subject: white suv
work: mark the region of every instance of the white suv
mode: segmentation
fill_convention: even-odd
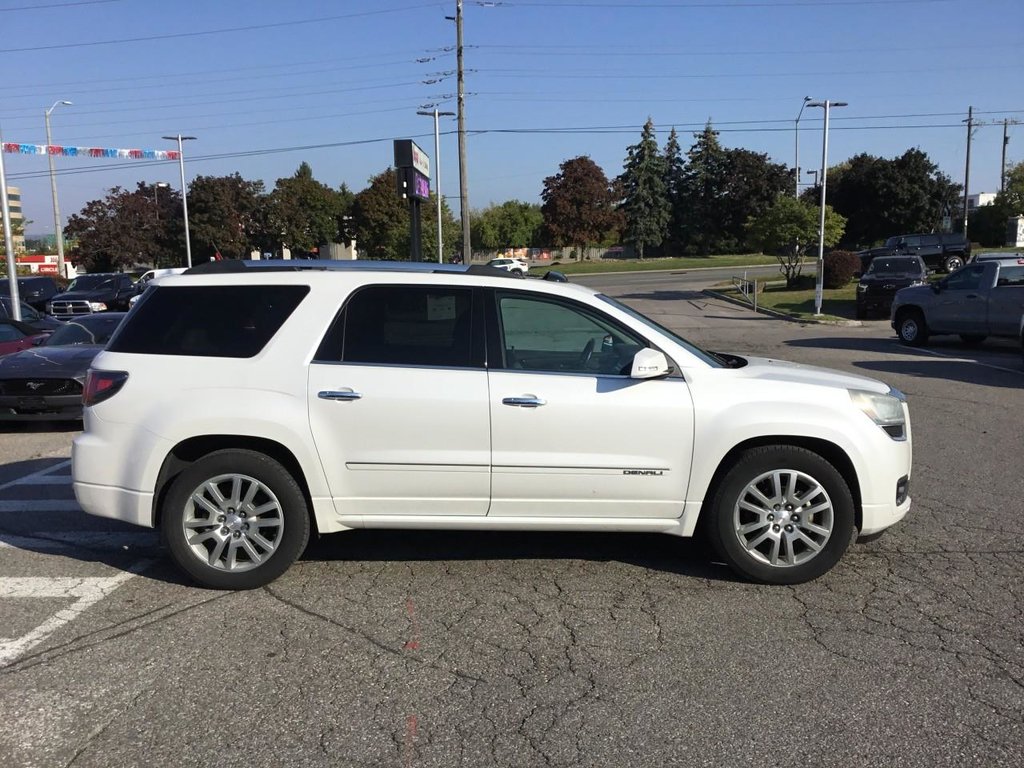
[[[486,266],[510,272],[519,276],[525,276],[529,269],[529,264],[524,260],[516,258],[496,258],[487,262]]]
[[[621,303],[579,285],[546,280],[522,281],[486,268],[427,264],[217,262],[165,279],[148,291],[92,366],[85,394],[85,431],[73,441],[73,478],[76,497],[88,513],[158,528],[173,559],[201,585],[232,589],[256,588],[279,576],[302,554],[309,535],[367,528],[657,532],[686,537],[703,530],[727,564],[747,578],[770,583],[798,583],[824,574],[839,560],[855,535],[875,535],[900,520],[910,508],[911,436],[905,397],[874,379],[772,360],[708,353]]]

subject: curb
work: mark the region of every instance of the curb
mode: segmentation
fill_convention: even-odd
[[[829,325],[841,327],[862,327],[864,322],[856,320],[833,320],[796,317],[779,311],[760,307],[755,308],[746,301],[709,289],[704,289],[703,294],[726,302],[734,305],[743,307],[771,317],[797,323],[806,324]]]

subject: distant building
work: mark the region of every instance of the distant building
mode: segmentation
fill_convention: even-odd
[[[972,211],[976,208],[993,204],[996,197],[996,193],[976,193],[976,194],[967,195],[968,211]]]
[[[24,218],[22,212],[20,188],[16,187],[8,186],[7,190],[10,206],[10,215],[13,233],[13,243],[15,254],[25,253],[25,239],[23,231]]]

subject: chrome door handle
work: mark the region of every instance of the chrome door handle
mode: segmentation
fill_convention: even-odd
[[[534,408],[545,405],[546,401],[540,398],[533,396],[523,396],[521,397],[507,397],[502,400],[502,404],[512,406],[530,408]]]
[[[362,397],[361,393],[352,390],[336,391],[325,391],[327,390],[318,392],[318,398],[327,400],[344,401],[358,400]]]

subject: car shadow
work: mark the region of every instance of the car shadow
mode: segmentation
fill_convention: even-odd
[[[0,421],[0,434],[23,433],[60,433],[77,432],[82,430],[82,420],[73,420],[54,421],[48,420]]]
[[[707,301],[709,297],[700,290],[655,290],[651,291],[621,294],[616,294],[616,299],[652,300],[653,301],[685,301],[701,299]]]

